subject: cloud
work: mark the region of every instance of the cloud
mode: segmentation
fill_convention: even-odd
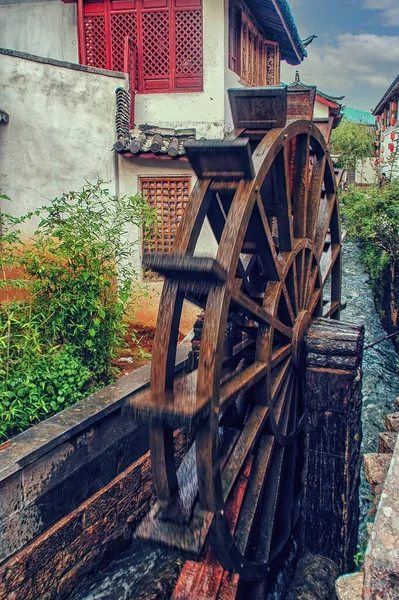
[[[362,8],[366,9],[371,10],[381,11],[381,21],[383,25],[388,26],[399,26],[399,5],[398,0],[364,0]]]
[[[398,73],[399,57],[399,36],[380,36],[373,34],[360,34],[356,35],[345,33],[331,40],[327,40],[321,45],[320,40],[316,41],[308,48],[309,56],[298,68],[302,80],[307,83],[317,85],[320,90],[335,96],[345,95],[347,104],[366,110],[374,107]],[[287,83],[294,80],[295,68],[290,67],[283,63],[282,72],[282,79]]]

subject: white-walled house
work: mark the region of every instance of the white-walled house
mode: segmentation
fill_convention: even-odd
[[[6,211],[20,214],[39,206],[64,191],[81,188],[85,180],[93,181],[99,178],[110,182],[110,190],[123,194],[143,193],[154,207],[162,206],[163,226],[159,250],[168,250],[196,177],[185,156],[184,141],[189,138],[222,139],[233,127],[226,93],[229,87],[275,85],[280,84],[280,60],[299,65],[306,54],[286,0],[79,0],[75,1],[47,0],[3,0],[0,7],[0,76],[2,83],[0,107],[9,114],[8,124],[0,123],[0,190],[12,198]],[[117,118],[115,123],[116,98],[118,102]]]
[[[374,165],[379,175],[385,172],[388,178],[399,178],[399,74],[379,102],[373,112],[373,114],[376,118],[376,153]]]

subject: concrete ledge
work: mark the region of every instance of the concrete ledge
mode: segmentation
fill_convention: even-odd
[[[39,56],[15,50],[4,48],[0,48],[0,54],[12,56],[18,58],[36,62],[49,65],[95,74],[99,74],[110,77],[125,80],[127,76],[125,73],[112,71],[111,70],[92,67],[75,63]]]
[[[149,385],[150,363],[42,423],[11,439],[9,445],[0,451],[0,565],[106,485],[147,452],[148,448],[148,429],[125,415],[123,408],[128,397]],[[186,338],[178,348],[176,364],[177,371],[183,369],[191,346],[190,338]]]
[[[378,508],[374,525],[371,534],[365,560],[365,581],[363,595],[364,600],[375,600],[383,598],[385,600],[398,600],[399,588],[399,439],[396,444]]]

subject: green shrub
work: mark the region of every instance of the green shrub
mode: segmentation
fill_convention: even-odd
[[[399,181],[395,180],[383,187],[371,186],[364,190],[352,186],[348,192],[341,195],[341,210],[345,226],[351,236],[359,240],[365,246],[364,259],[369,269],[371,278],[375,281],[386,266],[395,262],[399,259]]]
[[[132,317],[137,294],[145,293],[137,283],[138,275],[134,262],[142,230],[151,231],[155,215],[141,196],[121,197],[110,194],[101,181],[94,185],[88,184],[79,193],[71,192],[54,199],[51,204],[19,218],[0,214],[3,231],[0,237],[0,291],[6,297],[0,307],[0,438],[20,430],[53,412],[77,401],[93,386],[107,383],[114,377],[111,363],[122,343],[127,327],[127,317]],[[38,219],[37,229],[28,245],[23,243],[19,226]],[[11,269],[17,267],[23,275],[19,278],[10,278]],[[15,300],[16,289],[23,290],[24,300]]]
[[[13,372],[7,379],[2,379],[0,383],[0,396],[1,400],[0,419],[0,441],[5,440],[38,422],[75,403],[84,397],[92,385],[93,376],[91,372],[83,363],[80,357],[76,355],[70,347],[64,348],[53,348],[45,354],[37,356],[35,361],[31,363],[23,369],[21,367]]]

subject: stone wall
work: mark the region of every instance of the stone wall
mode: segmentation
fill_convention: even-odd
[[[53,198],[65,192],[80,190],[87,180],[93,184],[100,178],[107,183],[111,192],[118,192],[118,180],[117,160],[112,150],[115,139],[115,88],[125,85],[125,75],[6,50],[0,50],[2,92],[1,97],[1,108],[9,113],[9,122],[0,128],[0,191],[12,198],[2,210],[17,216],[47,204]]]
[[[137,423],[123,411],[127,397],[148,385],[150,367],[147,365],[87,398],[83,401],[12,439],[0,447],[0,600],[62,600],[83,576],[96,570],[100,564],[108,561],[130,543],[133,528],[149,508],[153,495],[149,456],[147,427]],[[188,341],[179,345],[176,369],[184,368],[190,345]],[[185,450],[184,435],[176,434],[177,452],[181,453]]]

